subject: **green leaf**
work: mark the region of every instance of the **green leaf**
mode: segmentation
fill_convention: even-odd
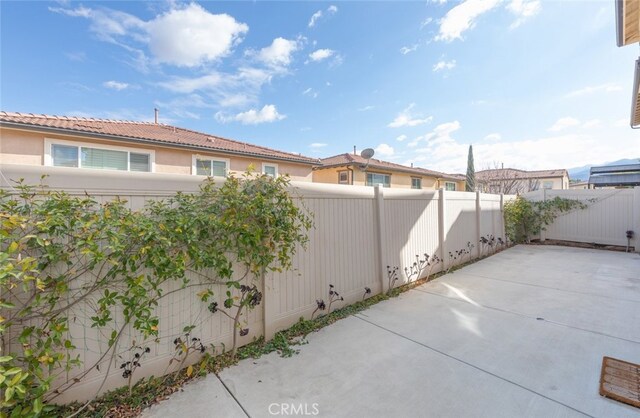
[[[18,250],[19,244],[15,241],[11,243],[8,248],[7,251],[9,254],[13,253]]]
[[[33,403],[33,409],[34,413],[38,414],[42,411],[43,405],[42,399],[39,397],[35,399]]]

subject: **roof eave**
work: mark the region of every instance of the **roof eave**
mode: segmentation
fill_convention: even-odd
[[[616,20],[616,38],[617,46],[620,47],[624,46],[624,0],[615,0]]]
[[[634,80],[632,95],[631,113],[630,122],[631,128],[636,129],[640,129],[640,58],[638,58],[635,63]]]
[[[237,151],[186,144],[149,139],[106,134],[64,128],[60,128],[29,124],[17,122],[0,121],[0,127],[5,127],[42,132],[65,134],[65,135],[74,134],[91,138],[132,142],[141,144],[161,146],[193,150],[205,151],[224,154],[243,156],[249,156],[272,160],[283,161],[315,166],[321,162],[305,159],[287,158],[267,155],[250,152]]]

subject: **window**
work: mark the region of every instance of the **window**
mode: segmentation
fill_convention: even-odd
[[[411,178],[411,188],[414,189],[421,189],[421,178]]]
[[[338,171],[339,179],[339,184],[349,184],[349,172],[347,171],[340,171],[339,173]]]
[[[445,190],[450,191],[455,191],[456,189],[456,183],[454,182],[445,182]]]
[[[274,178],[278,176],[278,165],[276,164],[271,164],[263,163],[262,166],[262,170],[263,174],[270,176]]]
[[[390,187],[390,175],[386,174],[371,173],[367,173],[367,177],[366,184],[368,186],[374,186],[379,184],[386,188]]]
[[[192,169],[192,173],[196,175],[220,177],[226,177],[228,173],[229,161],[228,159],[219,159],[203,157],[194,156],[193,166]]]
[[[55,140],[45,139],[45,165],[60,167],[69,167],[125,171],[148,172],[153,172],[154,151],[145,152],[116,146],[96,146],[92,144],[80,144],[69,141]]]
[[[543,188],[546,189],[552,189],[553,187],[553,181],[544,181],[543,184]]]

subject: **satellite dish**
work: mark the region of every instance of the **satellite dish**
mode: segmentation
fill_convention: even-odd
[[[374,155],[375,151],[371,148],[367,148],[363,150],[362,150],[360,154],[361,156],[362,157],[368,160],[372,158]]]
[[[367,161],[366,165],[360,167],[362,171],[366,171],[370,162],[370,160],[373,156],[375,152],[372,148],[367,148],[362,150],[360,154],[363,159],[364,157]]]

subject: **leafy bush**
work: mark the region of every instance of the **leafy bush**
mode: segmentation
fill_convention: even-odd
[[[129,209],[127,202],[118,199],[102,203],[88,196],[72,196],[65,193],[18,183],[13,192],[0,191],[0,335],[2,346],[0,354],[0,408],[11,408],[14,416],[33,416],[47,411],[46,401],[51,400],[81,380],[104,361],[114,363],[118,344],[132,347],[132,341],[120,342],[123,332],[128,325],[145,339],[158,337],[159,321],[155,309],[160,299],[175,291],[165,292],[165,282],[178,281],[182,285],[178,290],[199,291],[198,295],[212,313],[223,312],[234,320],[234,356],[236,348],[236,335],[249,333],[241,325],[243,313],[258,305],[263,297],[260,291],[265,272],[291,268],[292,256],[299,245],[305,246],[311,221],[306,209],[295,204],[288,191],[288,177],[273,178],[248,173],[241,178],[231,177],[218,188],[211,179],[204,181],[198,193],[191,194],[179,193],[169,199],[151,202],[139,212]],[[78,307],[92,310],[91,325],[109,336],[108,347],[97,362],[55,388],[51,385],[81,362],[75,352],[77,344],[69,335],[69,323]],[[224,309],[209,302],[215,285],[227,286]],[[136,367],[130,367],[126,377],[130,380],[141,358],[135,357]],[[122,317],[115,321],[116,311]]]
[[[537,235],[556,219],[561,214],[577,209],[583,209],[588,206],[581,201],[570,199],[566,199],[558,197],[544,201],[530,201],[518,195],[514,200],[505,203],[504,208],[504,214],[506,235],[512,243],[529,243],[532,236]]]

